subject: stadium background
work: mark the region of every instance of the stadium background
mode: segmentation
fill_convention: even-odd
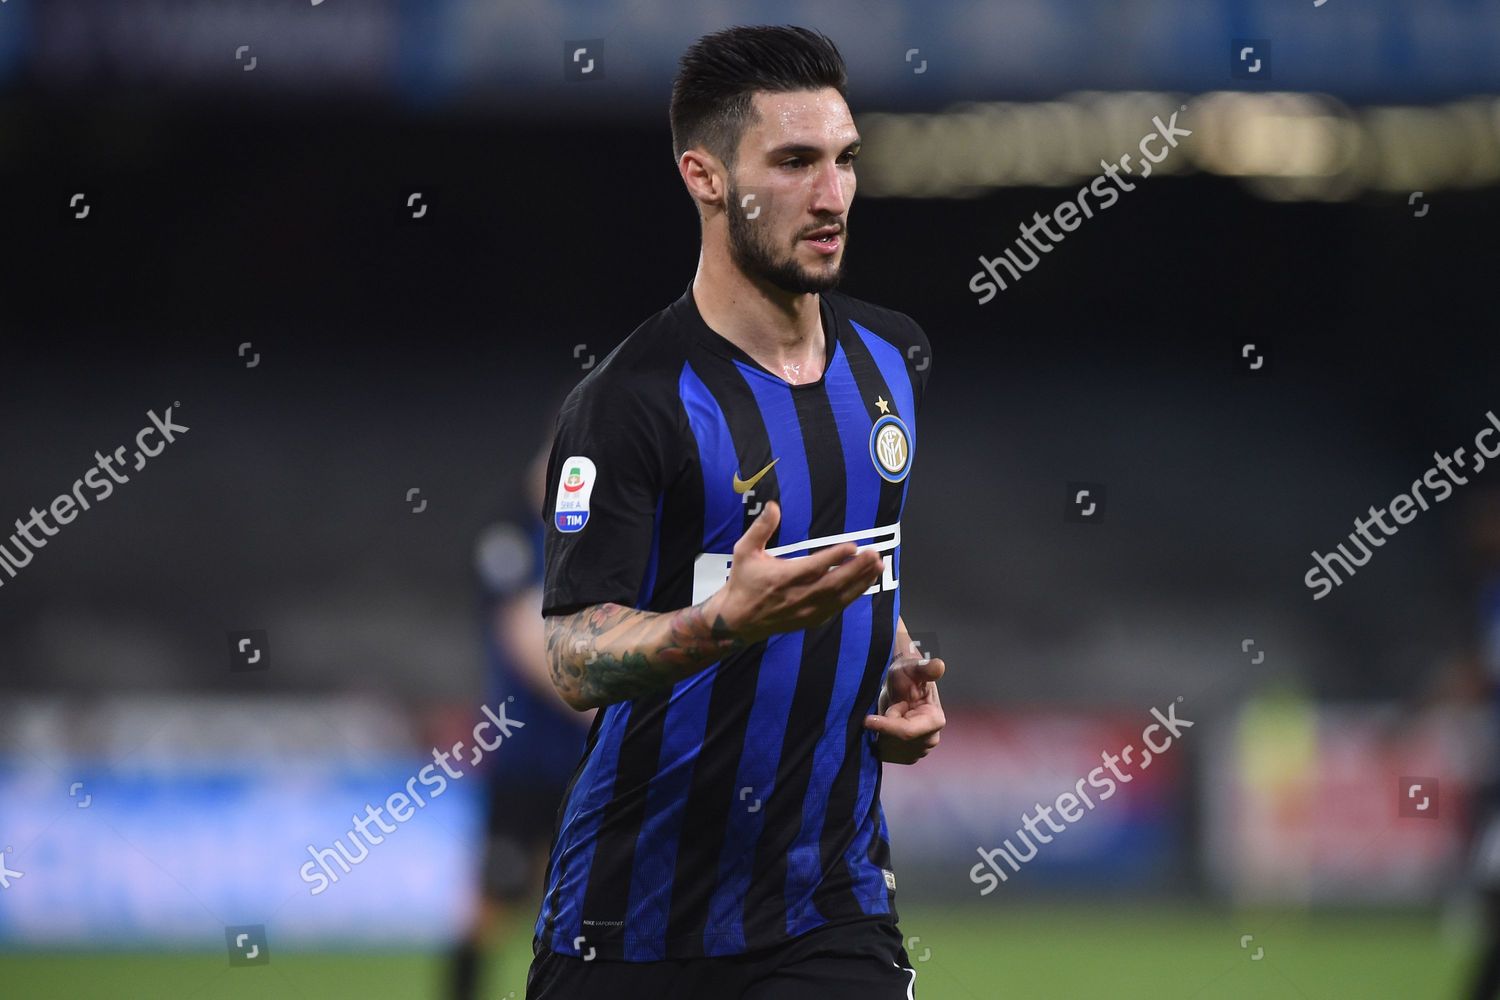
[[[0,289],[5,348],[0,513],[41,507],[169,404],[190,431],[0,585],[0,860],[23,873],[0,896],[0,993],[29,997],[436,996],[439,953],[461,924],[478,858],[478,781],[459,782],[318,898],[296,876],[309,844],[329,846],[364,802],[383,799],[477,715],[482,686],[473,540],[512,493],[560,392],[691,280],[698,233],[671,161],[665,106],[676,55],[696,36],[733,23],[802,23],[829,32],[851,63],[851,106],[865,139],[844,290],[915,316],[933,341],[933,375],[904,535],[904,618],[946,658],[950,728],[933,758],[886,778],[903,917],[922,996],[1456,996],[1478,934],[1463,858],[1473,787],[1485,763],[1468,708],[1445,695],[1453,661],[1476,643],[1468,524],[1499,482],[1485,473],[1410,524],[1324,601],[1302,585],[1311,558],[1483,426],[1500,401],[1492,306],[1500,152],[1500,4],[1480,2],[848,4],[189,2],[43,4],[11,0],[0,11],[0,197],[12,237]],[[1173,749],[986,897],[969,877],[978,847],[991,848],[1176,700],[1195,725]],[[1180,107],[1187,138],[1155,177],[1079,228],[1012,287],[981,306],[969,276],[1051,208]],[[264,925],[271,963],[229,967],[225,927]],[[1398,788],[1411,774],[1439,779],[1436,817],[1402,818]],[[229,633],[264,630],[267,670],[232,672]],[[521,994],[525,933],[517,934],[487,995]],[[1069,520],[1074,483],[1104,486],[1102,518]],[[567,58],[580,41],[598,58],[593,79]],[[1267,54],[1258,73],[1236,59],[1245,39]]]

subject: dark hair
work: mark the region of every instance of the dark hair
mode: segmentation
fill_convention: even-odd
[[[732,169],[740,141],[753,116],[752,97],[755,92],[784,92],[833,88],[846,98],[847,74],[843,59],[833,42],[821,33],[797,26],[735,26],[700,38],[683,54],[671,93],[670,117],[675,160],[693,146],[703,146]]]

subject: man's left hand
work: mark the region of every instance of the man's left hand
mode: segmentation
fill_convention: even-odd
[[[879,700],[879,714],[865,717],[865,727],[878,733],[877,755],[883,762],[909,765],[924,757],[938,745],[946,720],[941,705],[936,682],[945,672],[944,660],[936,657],[924,659],[914,656],[898,656],[887,674],[886,683]]]

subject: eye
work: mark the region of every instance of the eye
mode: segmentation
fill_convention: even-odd
[[[847,152],[840,157],[841,162],[845,162],[851,164],[858,158],[859,154],[860,153],[851,151],[852,152]]]
[[[799,157],[793,157],[783,162],[779,165],[785,168],[786,167],[797,168],[805,165],[806,161]]]

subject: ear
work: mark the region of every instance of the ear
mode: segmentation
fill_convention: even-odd
[[[679,171],[690,195],[705,209],[711,206],[723,207],[727,194],[727,172],[719,159],[705,150],[694,148],[684,152],[678,162]]]

